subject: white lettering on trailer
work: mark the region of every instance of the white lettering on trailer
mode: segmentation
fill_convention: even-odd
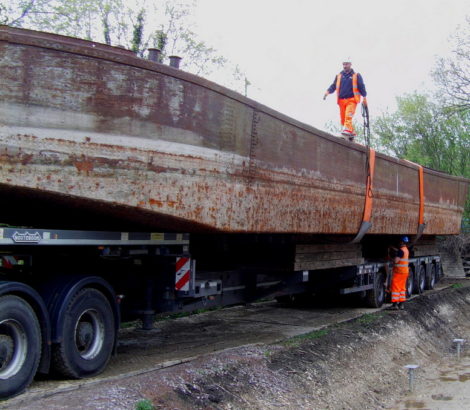
[[[13,241],[16,243],[36,243],[40,242],[42,238],[39,232],[37,232],[31,233],[27,231],[25,232],[20,232],[16,231],[12,236]]]

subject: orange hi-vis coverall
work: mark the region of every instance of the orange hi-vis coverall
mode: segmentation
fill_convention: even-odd
[[[340,109],[340,113],[341,125],[346,129],[352,132],[354,132],[353,122],[353,118],[356,110],[357,104],[354,97],[353,98],[343,99],[338,99],[338,104]]]
[[[406,302],[406,286],[407,280],[409,273],[409,249],[405,246],[403,246],[399,249],[402,251],[403,255],[400,256],[398,262],[395,262],[393,268],[392,272],[393,274],[391,284],[391,299],[392,303],[402,302]]]
[[[340,114],[341,124],[344,128],[354,133],[353,120],[357,105],[361,100],[361,95],[358,88],[358,74],[354,73],[352,77],[352,88],[354,96],[350,98],[340,98],[339,95],[340,95],[341,79],[342,75],[340,74],[337,75],[336,83],[337,99],[340,110]]]
[[[366,103],[365,98],[367,94],[363,80],[361,75],[352,70],[348,72],[343,71],[336,75],[335,79],[331,85],[327,90],[327,94],[332,94],[336,89],[337,96],[337,100],[340,110],[340,115],[341,125],[347,130],[354,133],[353,122],[353,117],[355,113],[357,104],[361,103],[361,96],[364,96],[364,103]]]

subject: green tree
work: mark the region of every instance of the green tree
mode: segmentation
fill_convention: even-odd
[[[133,28],[133,35],[131,47],[131,50],[135,52],[135,53],[139,53],[142,52],[141,47],[142,45],[143,35],[145,16],[145,10],[141,9],[137,16],[137,20]]]
[[[432,73],[434,78],[439,86],[441,94],[444,98],[444,103],[450,110],[467,111],[470,109],[470,16],[467,16],[464,24],[457,29],[456,34],[452,37],[453,47],[451,57],[439,58]]]
[[[450,112],[440,104],[430,101],[429,96],[415,93],[397,98],[398,110],[393,114],[384,114],[375,121],[373,130],[379,146],[392,155],[412,161],[428,167],[455,175],[470,177],[470,112]]]
[[[166,49],[167,39],[167,34],[162,30],[157,30],[155,34],[154,43],[154,44],[157,48],[161,50],[165,50]]]
[[[9,25],[15,27],[21,27],[25,21],[45,12],[49,6],[55,0],[0,0],[0,24]]]
[[[170,55],[179,55],[183,58],[181,68],[194,74],[207,76],[216,70],[225,73],[225,84],[242,92],[244,75],[240,71],[239,67],[229,62],[214,49],[198,38],[191,19],[195,3],[190,0],[137,0],[131,6],[124,0],[0,0],[0,21],[9,25],[51,32],[101,42],[112,45],[120,45],[132,50],[142,58],[147,48],[156,47],[160,49],[162,62]]]
[[[470,16],[466,16],[465,22],[457,28],[456,32],[451,40],[453,47],[451,55],[448,57],[438,59],[432,73],[433,76],[440,89],[440,98],[445,107],[444,111],[448,113],[460,113],[459,117],[464,123],[465,130],[462,136],[464,143],[461,148],[457,146],[456,150],[464,149],[460,152],[456,152],[455,166],[461,170],[461,175],[469,177],[468,169],[470,160],[470,150],[468,126],[470,118]],[[468,221],[470,218],[470,200],[467,200],[465,214]]]

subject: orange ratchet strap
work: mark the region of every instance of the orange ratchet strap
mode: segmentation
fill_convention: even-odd
[[[424,173],[423,168],[420,164],[419,167],[419,198],[420,202],[419,209],[419,220],[418,224],[420,225],[424,224]]]
[[[426,226],[425,222],[424,221],[424,204],[425,200],[424,195],[424,171],[422,166],[418,164],[419,184],[419,209],[418,226],[418,230],[417,235],[414,241],[415,244],[417,241],[421,236]]]
[[[403,160],[405,161],[417,167],[418,167],[418,176],[419,202],[418,223],[418,227],[416,236],[413,241],[412,244],[416,243],[422,235],[427,224],[424,221],[424,207],[425,203],[424,192],[424,168],[420,165],[408,160]]]
[[[375,150],[369,148],[370,152],[369,153],[369,168],[367,177],[366,188],[366,192],[364,210],[363,221],[370,222],[372,211],[372,198],[373,180],[375,168]]]
[[[374,173],[375,169],[375,150],[369,147],[368,160],[368,166],[366,184],[365,198],[363,218],[359,231],[354,239],[351,243],[356,243],[360,242],[363,237],[371,226],[372,225],[370,221],[372,213],[373,196],[372,194]]]

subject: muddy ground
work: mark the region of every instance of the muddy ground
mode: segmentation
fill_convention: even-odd
[[[302,328],[282,334],[284,317],[278,318],[280,333],[274,343],[266,336],[241,347],[229,347],[224,350],[166,362],[166,367],[157,370],[148,363],[148,370],[142,369],[142,362],[155,360],[153,354],[143,354],[138,363],[141,369],[124,377],[110,374],[100,382],[64,385],[62,389],[34,394],[34,384],[28,393],[3,403],[5,408],[44,409],[134,409],[144,398],[156,408],[173,409],[295,408],[316,409],[445,408],[464,409],[459,393],[470,390],[470,361],[465,349],[460,363],[456,361],[454,338],[470,339],[470,283],[464,280],[459,284],[437,292],[425,294],[408,302],[405,312],[387,310],[362,312],[359,317],[302,334]],[[419,364],[414,393],[410,394],[405,364]],[[294,319],[307,309],[320,309],[305,307],[281,308],[278,312],[287,310]],[[265,316],[265,320],[251,321],[252,336],[256,336],[267,320]],[[455,392],[439,392],[435,383],[451,382]],[[208,330],[210,320],[217,312],[199,316]],[[225,338],[237,340],[241,336],[228,327]],[[194,341],[189,333],[185,335],[188,344]],[[185,318],[176,322],[189,324],[189,319]],[[246,334],[241,338],[248,342],[251,336]],[[268,304],[257,309],[269,309]],[[157,330],[155,334],[166,333]]]

